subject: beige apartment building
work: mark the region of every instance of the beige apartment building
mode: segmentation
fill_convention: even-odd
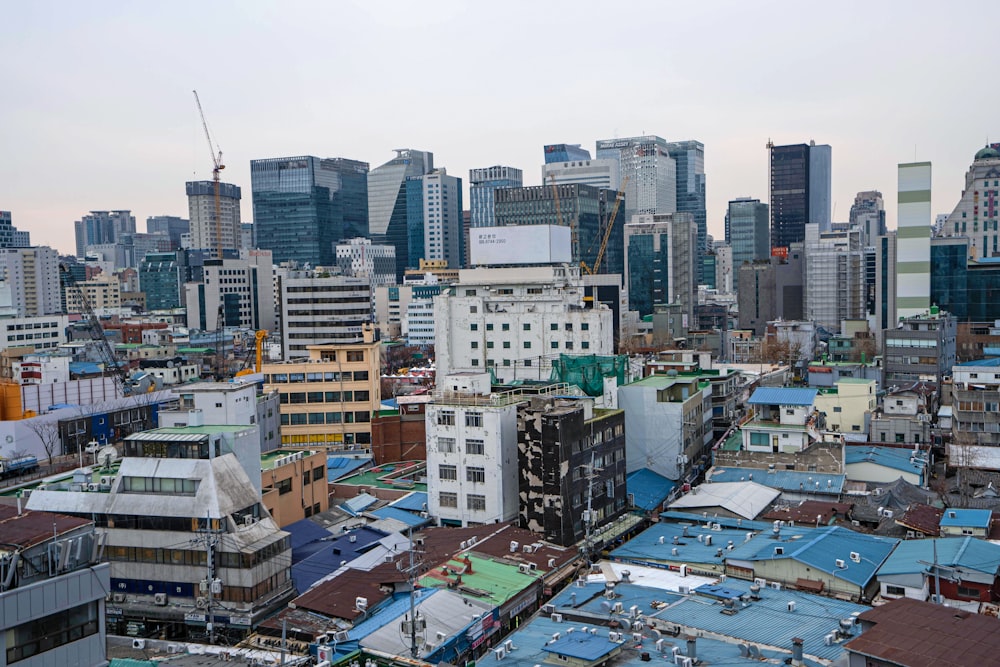
[[[374,330],[371,324],[365,324],[362,343],[308,345],[309,358],[298,361],[264,364],[265,391],[277,390],[280,397],[282,446],[323,447],[341,449],[371,446],[371,417],[380,407],[380,343],[374,341]]]

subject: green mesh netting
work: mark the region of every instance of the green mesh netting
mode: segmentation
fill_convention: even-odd
[[[601,396],[604,390],[603,381],[605,377],[616,377],[619,385],[624,385],[628,366],[628,359],[626,355],[609,356],[587,355],[560,355],[559,359],[553,362],[550,380],[579,386],[589,396]]]

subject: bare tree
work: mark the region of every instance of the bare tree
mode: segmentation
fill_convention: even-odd
[[[50,419],[45,420],[34,418],[25,421],[25,425],[34,433],[41,443],[47,458],[46,464],[51,466],[53,458],[57,451],[61,454],[61,441],[57,421]]]

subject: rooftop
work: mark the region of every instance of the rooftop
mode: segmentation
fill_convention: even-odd
[[[846,475],[840,474],[827,474],[779,469],[762,469],[716,466],[709,471],[708,477],[713,483],[724,482],[750,481],[787,492],[805,492],[839,496],[843,491]]]
[[[0,533],[3,543],[0,547],[0,557],[13,549],[26,549],[53,539],[54,534],[62,534],[93,523],[91,520],[54,513],[24,510],[19,514],[15,506],[0,505]]]
[[[787,405],[810,406],[814,404],[818,389],[813,388],[760,387],[754,391],[747,404],[752,405]]]
[[[626,478],[627,493],[633,496],[635,507],[648,511],[657,511],[676,486],[676,483],[646,468],[642,468],[628,474]]]
[[[780,494],[779,490],[754,482],[723,482],[721,483],[706,483],[693,488],[690,492],[677,499],[670,505],[670,509],[691,509],[707,507],[720,507],[738,516],[748,519],[754,519],[772,503]]]
[[[927,564],[935,561],[935,548],[938,565],[948,568],[973,570],[995,576],[1000,572],[1000,546],[971,536],[962,537],[919,539],[902,541],[896,548],[879,570],[879,576],[931,572],[931,567]]]
[[[991,510],[985,509],[966,509],[950,508],[945,510],[940,522],[940,526],[945,527],[974,527],[988,529],[992,520],[992,514]]]
[[[909,449],[873,446],[847,446],[845,450],[845,464],[874,463],[878,465],[901,471],[919,475],[925,470],[926,462],[921,458],[914,458],[914,451]]]
[[[1000,367],[1000,358],[985,358],[983,359],[977,359],[955,365],[961,367]]]
[[[415,480],[424,476],[425,461],[410,461],[381,465],[341,479],[337,479],[338,484],[369,486],[380,488],[405,489],[426,492],[427,488],[426,483],[419,483]]]

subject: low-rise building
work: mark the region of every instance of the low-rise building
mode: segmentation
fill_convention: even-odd
[[[801,451],[820,438],[819,430],[823,422],[815,407],[818,390],[810,388],[790,388],[762,387],[755,390],[747,403],[753,410],[751,418],[740,427],[743,437],[742,448],[752,452],[781,452],[792,453]]]
[[[969,509],[954,508],[946,510],[940,521],[940,532],[942,536],[972,536],[984,539],[990,535],[993,522],[992,511],[985,509]]]
[[[877,405],[877,398],[876,394],[877,384],[875,380],[844,378],[837,382],[833,388],[819,391],[815,399],[815,408],[825,416],[826,428],[833,431],[848,433],[867,433],[869,420]]]
[[[908,598],[925,601],[936,595],[935,582],[939,582],[941,601],[947,600],[947,604],[978,611],[981,602],[995,602],[1000,600],[1000,546],[971,536],[946,538],[907,540],[900,543],[879,570],[880,595],[885,599]]]
[[[288,450],[280,449],[269,452],[261,457],[260,463],[263,493],[262,502],[276,523],[281,528],[329,509],[329,497],[327,483],[327,463],[325,451],[311,450]]]
[[[916,450],[867,445],[845,446],[844,460],[846,476],[850,480],[881,484],[888,484],[901,478],[908,483],[920,486],[926,486],[928,471],[928,464],[924,453]]]

